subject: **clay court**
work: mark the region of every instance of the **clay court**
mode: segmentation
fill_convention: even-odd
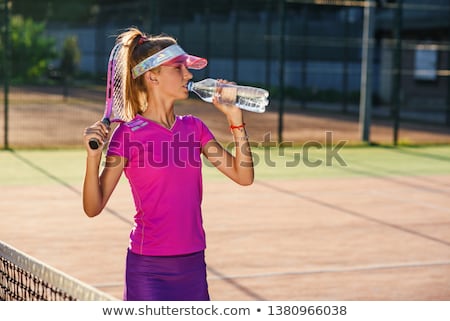
[[[255,151],[259,158],[255,183],[249,187],[240,187],[216,173],[214,169],[205,166],[203,213],[208,245],[207,258],[210,293],[213,300],[450,300],[450,161],[448,145],[421,147],[354,147],[358,142],[358,123],[353,116],[329,116],[312,112],[286,114],[285,140],[300,146],[290,152],[301,151],[302,143],[310,141],[323,142],[327,131],[332,132],[334,142],[349,141],[340,153],[347,166],[334,162],[333,166],[307,167],[303,162],[292,168],[285,164],[292,159],[283,157],[274,148],[275,167],[264,161],[265,150],[260,146]],[[122,180],[103,214],[93,219],[86,218],[81,207],[81,189],[84,167],[84,152],[76,146],[70,149],[54,150],[38,150],[20,149],[0,152],[2,170],[0,187],[2,222],[0,226],[0,239],[56,268],[120,299],[122,294],[124,259],[132,222],[133,206],[127,181]],[[416,124],[403,124],[400,138],[413,144],[430,143],[450,143],[450,130],[436,126],[420,126]],[[62,117],[67,114],[59,111],[52,116],[65,126],[81,135],[82,129],[101,115],[102,104],[94,108],[72,98],[63,108],[75,110],[76,105],[86,106],[69,115],[73,121],[64,123]],[[226,142],[229,137],[223,117],[203,102],[180,106],[180,112],[197,114],[209,125],[219,140]],[[245,114],[249,132],[254,142],[260,142],[266,133],[276,133],[277,113],[269,111],[264,114]],[[22,118],[22,123],[12,123],[11,130],[27,135],[29,143],[39,135],[42,146],[51,139],[51,131],[44,131],[35,123],[33,132]],[[392,133],[389,123],[377,119],[372,129],[373,141],[390,142]],[[313,155],[318,159],[324,156],[324,149]],[[10,112],[12,117],[21,110],[18,106]],[[76,145],[71,137],[63,145]]]

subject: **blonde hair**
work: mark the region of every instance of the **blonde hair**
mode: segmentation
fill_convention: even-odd
[[[132,27],[121,33],[117,38],[117,43],[122,43],[122,49],[127,60],[126,65],[127,70],[125,84],[125,113],[129,121],[138,114],[144,112],[147,107],[147,91],[143,76],[133,79],[131,70],[139,63],[148,57],[171,45],[176,44],[176,40],[172,37],[164,35],[152,36],[148,35],[136,28]],[[157,72],[159,67],[152,69]]]

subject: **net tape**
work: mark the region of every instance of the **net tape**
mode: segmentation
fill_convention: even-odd
[[[85,301],[95,301],[116,300],[115,298],[92,287],[52,267],[45,264],[5,243],[0,242],[0,300],[7,301],[74,301],[78,300]]]

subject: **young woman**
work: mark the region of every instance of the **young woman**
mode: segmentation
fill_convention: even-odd
[[[106,155],[105,168],[100,172],[102,149],[92,150],[88,143],[90,139],[96,139],[104,144],[110,131],[102,122],[97,122],[84,130],[84,141],[87,152],[86,170],[83,191],[83,204],[85,213],[91,218],[101,213],[124,171],[129,181],[136,209],[126,260],[125,300],[209,300],[204,253],[206,247],[201,210],[202,192],[201,159],[202,154],[220,171],[238,184],[251,185],[254,177],[252,157],[241,109],[234,106],[220,104],[215,98],[213,103],[226,117],[236,145],[234,156],[225,150],[215,139],[212,133],[200,119],[190,115],[181,116],[174,113],[174,102],[188,97],[187,83],[193,77],[188,68],[201,69],[207,65],[206,59],[186,54],[173,38],[165,36],[149,36],[137,29],[131,28],[119,35],[117,41],[122,43],[127,56],[126,107],[130,120],[119,125],[111,136]]]

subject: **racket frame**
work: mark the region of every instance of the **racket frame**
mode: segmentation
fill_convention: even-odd
[[[106,92],[105,107],[104,113],[101,122],[109,128],[112,121],[113,122],[122,121],[121,119],[111,119],[113,109],[114,99],[114,92],[115,70],[117,62],[117,57],[120,50],[123,44],[117,43],[113,48],[110,53],[108,63]],[[90,148],[95,150],[99,148],[101,144],[96,138],[89,139],[89,144]]]

